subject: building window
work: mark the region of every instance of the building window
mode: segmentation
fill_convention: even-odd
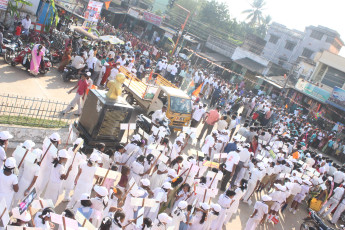
[[[326,42],[332,44],[335,39],[332,37],[327,37]]]
[[[313,51],[307,48],[304,48],[304,49],[301,56],[308,58],[312,58],[311,57],[313,53]]]
[[[285,48],[286,49],[291,51],[295,48],[296,44],[296,43],[290,41],[286,41]]]
[[[313,30],[311,33],[310,37],[318,40],[321,40],[324,34],[321,32]]]
[[[337,87],[342,88],[345,83],[345,73],[331,67],[328,67],[327,71],[322,80],[321,83],[333,88],[333,87]]]
[[[269,42],[275,44],[278,42],[279,38],[278,36],[271,34],[270,33],[270,37]]]

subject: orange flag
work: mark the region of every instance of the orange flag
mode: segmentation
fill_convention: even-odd
[[[287,103],[285,106],[286,110],[288,107]]]
[[[203,84],[199,84],[201,85],[191,94],[196,97],[199,95],[199,94],[201,90]]]
[[[105,3],[104,1],[106,9],[108,10],[108,9],[110,5],[110,2],[112,1],[106,1]]]
[[[152,80],[153,70],[150,72],[149,79],[149,81]]]

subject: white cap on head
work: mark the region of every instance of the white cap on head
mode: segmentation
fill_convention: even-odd
[[[31,220],[31,216],[30,215],[26,210],[21,214],[20,215],[19,207],[16,207],[12,209],[12,217],[16,219],[18,219],[25,222],[29,222]]]
[[[22,146],[29,150],[33,148],[35,145],[35,143],[31,140],[26,140],[23,144]]]
[[[69,157],[69,155],[66,149],[62,149],[58,151],[58,157],[60,158],[64,158],[68,159]]]
[[[172,189],[171,183],[169,182],[165,182],[162,186],[162,188],[167,189]]]
[[[237,151],[242,151],[244,149],[242,147],[238,145],[237,147]]]
[[[221,206],[218,204],[211,204],[211,208],[214,209],[215,212],[220,212],[221,210]]]
[[[13,134],[12,136],[8,131],[4,131],[0,132],[0,140],[7,140],[13,138]]]
[[[40,149],[37,148],[33,150],[32,153],[35,154],[37,160],[40,161],[41,157],[42,157],[43,151]]]
[[[81,138],[77,138],[73,143],[73,145],[78,145],[83,142],[83,139]],[[81,148],[83,148],[83,144],[82,143]]]
[[[141,182],[143,186],[150,186],[150,180],[146,179],[141,179]]]
[[[200,203],[200,207],[204,210],[209,210],[210,208],[210,206],[206,203]]]
[[[103,197],[107,196],[108,195],[108,191],[106,187],[102,186],[100,186],[96,185],[94,188],[95,192],[99,195]]]
[[[91,154],[91,155],[89,159],[91,161],[95,163],[99,161],[100,160],[99,156],[95,153]]]
[[[178,207],[181,209],[183,209],[187,208],[188,204],[187,201],[181,201],[178,203]]]
[[[133,134],[132,140],[135,141],[141,141],[141,138],[139,134],[135,134],[134,136]]]
[[[266,202],[267,201],[271,201],[272,199],[270,196],[266,195],[265,194],[262,198],[262,200]]]
[[[53,141],[60,141],[61,139],[60,135],[58,133],[54,133],[50,135],[49,139]]]
[[[168,224],[172,222],[172,218],[170,217],[169,216],[169,215],[165,213],[162,213],[158,215],[158,220],[162,223]]]
[[[303,180],[303,184],[304,183],[308,185],[311,186],[313,184],[308,180]]]
[[[87,193],[82,193],[84,194],[81,194],[80,198],[81,202],[83,200],[90,200],[90,195]]]
[[[10,157],[6,159],[5,164],[4,164],[6,168],[12,169],[16,167],[16,161],[14,157]]]
[[[177,137],[175,141],[176,143],[179,142],[183,143],[184,141],[182,137]]]
[[[130,189],[130,194],[134,197],[140,197],[144,195],[145,193],[145,191],[140,189],[135,189],[137,190],[132,189],[131,191]]]
[[[86,72],[86,76],[90,77],[91,76],[91,72]]]

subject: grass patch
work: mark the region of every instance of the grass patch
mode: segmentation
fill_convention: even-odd
[[[60,120],[51,120],[47,119],[35,118],[23,116],[14,116],[0,115],[0,124],[18,125],[23,126],[33,127],[48,128],[60,128],[67,127],[68,123],[64,121]]]

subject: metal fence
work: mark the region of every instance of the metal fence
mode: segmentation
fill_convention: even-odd
[[[62,114],[62,111],[66,108],[68,104],[63,102],[39,98],[0,94],[0,124],[9,124],[27,126],[49,128],[58,128],[67,127],[69,123],[73,122],[78,118],[72,113]]]

